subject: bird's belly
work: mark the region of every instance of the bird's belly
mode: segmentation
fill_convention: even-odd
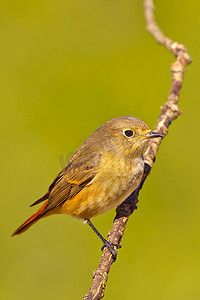
[[[98,215],[102,214],[119,205],[135,190],[134,186],[132,184],[126,191],[120,195],[116,196],[116,198],[114,198],[108,199],[107,203],[103,203],[103,205],[100,205],[99,209],[96,212],[92,217],[94,217]]]
[[[141,172],[135,176],[129,181],[124,184],[120,185],[120,187],[114,192],[107,191],[107,198],[106,196],[100,201],[98,201],[98,205],[97,203],[98,208],[94,213],[92,216],[93,217],[102,214],[111,209],[118,206],[119,205],[136,189],[140,182],[142,178],[143,172]],[[105,198],[106,200],[106,201],[104,200]]]
[[[119,205],[136,189],[140,182],[143,174],[143,168],[139,168],[136,173],[123,175],[121,174],[111,179],[110,174],[104,175],[104,179],[96,178],[92,183],[87,186],[79,193],[72,199],[67,200],[62,207],[62,213],[68,214],[74,217],[81,219],[90,219],[98,215],[102,214],[111,209]]]

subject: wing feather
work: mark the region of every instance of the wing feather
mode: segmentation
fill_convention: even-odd
[[[48,192],[47,191],[48,197],[48,202],[42,214],[43,215],[47,213],[48,211],[53,209],[61,205],[66,201],[71,199],[81,191],[86,186],[93,180],[96,175],[101,157],[101,155],[97,156],[93,159],[90,158],[87,162],[85,159],[76,159],[73,163],[73,161],[67,165],[65,169],[62,170],[50,186]],[[41,198],[35,202],[35,204],[43,198],[46,194]]]

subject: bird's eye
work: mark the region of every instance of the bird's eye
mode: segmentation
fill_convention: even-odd
[[[124,132],[123,132],[126,137],[132,137],[134,133],[133,132],[132,130],[124,130]]]

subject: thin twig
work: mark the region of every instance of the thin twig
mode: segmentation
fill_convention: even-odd
[[[166,37],[157,25],[155,21],[153,0],[144,0],[144,11],[147,25],[147,29],[156,40],[158,42],[172,52],[177,59],[171,66],[172,78],[171,89],[166,103],[162,106],[160,115],[157,121],[157,124],[154,131],[162,133],[164,137],[167,135],[168,129],[173,120],[174,120],[182,113],[179,109],[178,104],[181,89],[186,66],[192,61],[184,46]],[[114,243],[120,243],[129,217],[137,207],[136,204],[139,200],[138,199],[139,192],[142,187],[144,182],[149,174],[154,163],[161,141],[161,137],[148,142],[144,156],[145,166],[143,178],[139,186],[121,205],[117,207],[115,221],[114,219],[113,225],[108,235],[108,241]],[[95,300],[103,298],[109,272],[113,262],[112,256],[109,251],[105,248],[102,255],[98,268],[93,273],[93,282],[88,294],[85,295],[84,300]]]

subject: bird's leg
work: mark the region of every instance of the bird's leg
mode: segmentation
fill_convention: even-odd
[[[110,252],[112,255],[114,260],[116,260],[117,252],[114,248],[113,246],[115,246],[117,249],[122,247],[121,246],[120,244],[111,243],[104,238],[99,232],[89,219],[88,219],[84,221],[93,229],[93,230],[102,241],[104,245],[103,246],[101,249],[103,252],[104,247],[108,247],[107,248]]]

